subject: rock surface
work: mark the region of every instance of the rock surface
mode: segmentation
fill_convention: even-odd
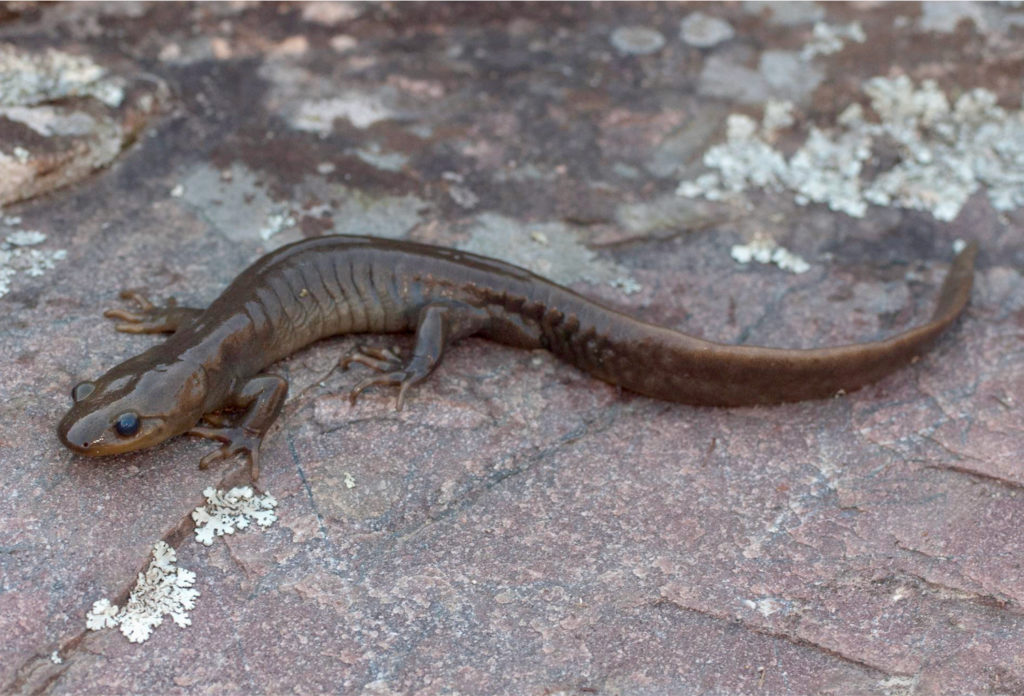
[[[973,194],[933,215],[924,143],[958,136],[934,125],[954,121],[956,97],[976,88],[994,96],[983,115],[1011,133],[1021,115],[1024,11],[1011,5],[625,4],[102,4],[14,5],[0,11],[0,44],[36,56],[69,56],[129,90],[113,107],[88,90],[61,94],[68,74],[34,84],[38,100],[0,113],[5,162],[65,148],[50,183],[4,209],[0,310],[0,485],[5,499],[0,521],[0,691],[11,693],[691,694],[1024,694],[1024,220],[1013,181],[1024,182],[1024,162],[1011,139],[967,153],[961,181]],[[195,544],[190,515],[208,486],[231,487],[244,478],[240,462],[201,472],[194,466],[211,444],[179,437],[153,450],[100,461],[72,457],[53,436],[71,386],[146,348],[156,337],[116,334],[100,314],[126,286],[202,306],[259,254],[295,239],[334,232],[403,237],[504,257],[643,318],[722,342],[808,347],[879,338],[925,318],[957,239],[977,238],[982,247],[972,304],[962,322],[918,363],[880,383],[831,401],[735,410],[690,408],[622,393],[550,357],[469,338],[397,413],[389,390],[371,390],[353,409],[344,398],[361,373],[331,371],[340,353],[364,342],[409,346],[409,337],[345,337],[324,341],[273,366],[291,381],[289,403],[263,446],[260,488],[276,497],[278,523]],[[117,630],[86,631],[86,613],[98,598],[123,602],[159,540],[168,542],[200,591],[186,629],[165,621],[144,644],[129,644]],[[720,191],[700,178],[738,160],[704,155],[751,122],[749,153],[820,172],[800,180],[846,188],[900,171],[919,198],[868,201],[848,215],[769,178]],[[843,137],[853,103],[871,109],[863,87],[879,76],[948,96],[946,119],[890,108],[907,119],[849,157],[791,160],[808,143]],[[88,159],[98,136],[66,109],[81,107],[107,129],[104,161]],[[736,263],[760,248],[785,250],[789,264]],[[44,143],[45,117],[67,127]],[[747,174],[764,159],[739,160]]]

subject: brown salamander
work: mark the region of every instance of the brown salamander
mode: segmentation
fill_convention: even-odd
[[[319,339],[337,334],[415,331],[415,347],[408,361],[387,350],[366,350],[344,357],[339,364],[362,363],[379,372],[360,381],[349,394],[352,400],[369,385],[398,385],[397,405],[400,409],[408,389],[426,378],[439,363],[448,344],[473,334],[521,348],[542,348],[606,381],[657,399],[700,405],[740,406],[829,397],[876,380],[917,358],[964,309],[971,291],[976,244],[969,244],[954,260],[940,292],[934,313],[929,322],[882,341],[808,350],[721,345],[631,318],[513,265],[469,253],[408,242],[350,236],[329,236],[296,242],[264,256],[239,275],[206,310],[177,306],[173,300],[158,308],[138,294],[121,293],[137,303],[137,311],[109,310],[104,315],[123,321],[115,328],[130,333],[172,333],[167,340],[116,366],[96,381],[81,382],[71,391],[74,403],[58,427],[59,440],[75,452],[93,457],[147,448],[184,432],[225,443],[202,459],[200,466],[240,453],[248,456],[254,480],[258,475],[258,446],[284,404],[288,384],[282,377],[262,372],[268,365]]]

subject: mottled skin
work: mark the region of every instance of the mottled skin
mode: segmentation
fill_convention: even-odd
[[[965,308],[971,291],[976,246],[971,244],[958,254],[943,285],[934,314],[927,323],[882,341],[811,350],[791,350],[716,344],[633,319],[517,267],[470,253],[406,242],[349,236],[329,236],[297,242],[264,256],[247,269],[205,310],[178,307],[173,301],[158,308],[139,295],[123,294],[138,304],[138,311],[108,310],[105,315],[122,320],[118,331],[172,334],[168,340],[120,364],[95,381],[80,383],[73,391],[74,404],[59,425],[58,436],[73,451],[94,457],[147,448],[184,432],[218,440],[225,445],[203,458],[199,466],[239,453],[248,456],[254,480],[258,475],[257,455],[260,442],[278,414],[288,391],[285,379],[262,371],[273,362],[323,337],[349,333],[417,332],[413,355],[406,361],[388,350],[368,350],[345,357],[341,365],[360,362],[380,372],[358,383],[349,396],[353,400],[366,387],[378,384],[399,385],[398,409],[409,387],[427,378],[450,343],[473,334],[522,348],[542,348],[608,382],[659,399],[700,405],[735,406],[824,398],[859,388],[916,359]]]

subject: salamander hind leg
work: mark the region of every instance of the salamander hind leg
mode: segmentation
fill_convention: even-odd
[[[219,412],[206,419],[213,427],[197,426],[189,430],[188,434],[223,442],[223,446],[203,457],[198,466],[203,470],[212,463],[239,454],[245,455],[249,460],[251,480],[256,481],[259,475],[258,451],[263,438],[278,415],[284,403],[287,394],[288,382],[279,376],[264,374],[251,378],[237,394],[232,394],[226,406],[245,410],[233,423]]]
[[[153,305],[142,293],[124,290],[120,294],[120,299],[132,301],[137,306],[135,311],[113,308],[105,310],[102,316],[122,321],[114,326],[117,331],[129,333],[172,333],[182,326],[194,320],[203,310],[197,308],[181,307],[173,297],[168,299],[164,306]]]
[[[359,394],[369,387],[379,385],[400,386],[396,402],[396,410],[402,409],[408,389],[426,379],[441,361],[445,348],[452,342],[480,331],[488,324],[489,317],[484,310],[461,303],[430,303],[420,310],[417,326],[413,356],[405,362],[397,353],[389,349],[360,349],[343,358],[339,363],[344,370],[354,361],[368,366],[380,373],[367,377],[355,385],[349,395],[350,402],[354,405]]]

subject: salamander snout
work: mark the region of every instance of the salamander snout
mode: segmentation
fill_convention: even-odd
[[[79,418],[72,409],[58,425],[58,437],[64,445],[76,453],[91,456],[99,455],[106,428],[104,423],[100,423],[101,418],[99,413],[88,414],[83,418]]]

